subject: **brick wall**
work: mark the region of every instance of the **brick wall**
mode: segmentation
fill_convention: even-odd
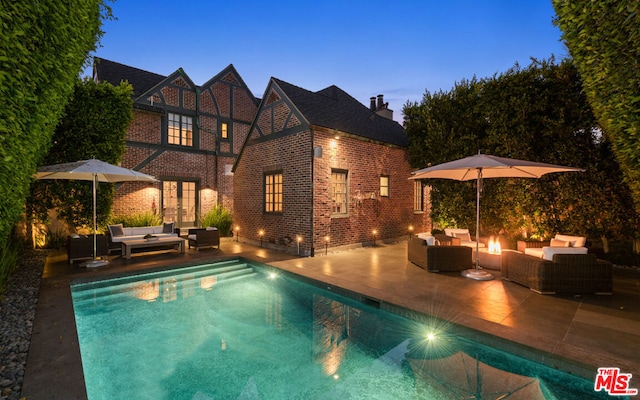
[[[264,241],[280,246],[291,252],[297,252],[296,236],[302,237],[301,254],[309,254],[311,247],[311,217],[312,208],[311,185],[311,135],[309,130],[284,137],[247,146],[244,150],[243,157],[244,162],[240,162],[234,176],[234,225],[240,226],[240,235],[255,241],[259,240],[258,231],[264,229]],[[263,212],[264,172],[282,171],[283,177],[283,214],[268,215]]]
[[[413,181],[408,180],[411,172],[406,155],[405,149],[375,143],[343,135],[336,139],[334,132],[317,128],[314,132],[314,148],[322,148],[322,157],[314,157],[314,247],[319,248],[325,247],[325,237],[330,236],[330,247],[362,243],[369,244],[374,240],[373,229],[377,231],[376,240],[396,238],[408,235],[410,225],[417,231],[424,230],[425,214],[413,212]],[[348,217],[332,216],[330,191],[331,173],[333,168],[348,171]],[[389,176],[389,197],[380,196],[380,175]]]

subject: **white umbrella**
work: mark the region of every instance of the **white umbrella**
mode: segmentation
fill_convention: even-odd
[[[93,181],[93,234],[94,238],[93,243],[93,260],[87,263],[87,267],[96,267],[104,265],[109,261],[100,261],[96,260],[96,233],[97,227],[96,200],[97,182],[106,182],[110,183],[130,181],[140,181],[153,182],[157,180],[152,176],[132,170],[113,165],[96,159],[92,159],[74,162],[65,163],[42,167],[37,169],[36,178],[41,179],[87,180]]]
[[[476,240],[475,269],[465,270],[462,275],[469,278],[480,280],[487,280],[494,279],[492,275],[479,269],[479,242],[480,202],[481,187],[483,178],[503,178],[507,177],[528,178],[539,178],[546,173],[565,172],[584,172],[584,169],[499,157],[479,153],[475,155],[415,171],[410,179],[443,178],[463,181],[477,179],[476,228]]]

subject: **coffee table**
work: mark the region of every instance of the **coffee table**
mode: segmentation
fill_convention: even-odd
[[[153,240],[142,239],[126,240],[121,242],[122,254],[126,259],[131,259],[131,250],[135,248],[142,248],[149,249],[148,252],[155,248],[173,245],[176,250],[183,254],[185,253],[185,239],[178,237],[161,237]]]

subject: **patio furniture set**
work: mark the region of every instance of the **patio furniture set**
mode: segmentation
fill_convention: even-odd
[[[540,294],[553,294],[558,293],[579,294],[583,293],[612,294],[613,290],[612,264],[608,261],[600,260],[585,247],[586,238],[566,235],[557,235],[553,240],[532,242],[524,241],[518,242],[518,250],[504,250],[499,254],[492,254],[481,248],[479,252],[480,265],[484,268],[500,269],[502,279],[523,285]],[[408,244],[408,260],[429,272],[462,271],[473,265],[476,242],[468,236],[468,232],[450,232],[451,236],[445,234],[433,235],[421,233],[411,237]]]
[[[108,226],[108,235],[96,235],[96,244],[95,257],[105,257],[114,252],[120,252],[123,258],[131,259],[133,248],[139,252],[172,249],[180,253],[185,253],[185,246],[193,247],[198,251],[205,248],[219,247],[220,243],[219,231],[215,227],[199,228],[190,228],[186,238],[180,237],[180,229],[175,227],[174,223],[164,223],[164,225],[144,227],[124,227],[120,224]],[[93,235],[86,236],[82,235],[69,235],[67,243],[67,253],[70,265],[79,260],[94,259],[93,240]]]

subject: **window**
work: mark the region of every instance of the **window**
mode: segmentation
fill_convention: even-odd
[[[423,191],[422,182],[419,180],[414,180],[414,211],[423,211]]]
[[[389,197],[389,176],[380,176],[380,196],[383,197]]]
[[[347,200],[348,196],[347,189],[347,171],[339,171],[333,170],[331,176],[331,189],[332,211],[333,214],[347,214]]]
[[[193,146],[192,117],[172,113],[168,113],[168,143],[171,144],[186,146]]]
[[[221,128],[220,133],[221,131],[221,138],[223,139],[227,139],[228,137],[228,124],[226,123],[221,123]]]
[[[281,172],[277,173],[265,174],[265,213],[281,213],[283,205],[283,176]]]

